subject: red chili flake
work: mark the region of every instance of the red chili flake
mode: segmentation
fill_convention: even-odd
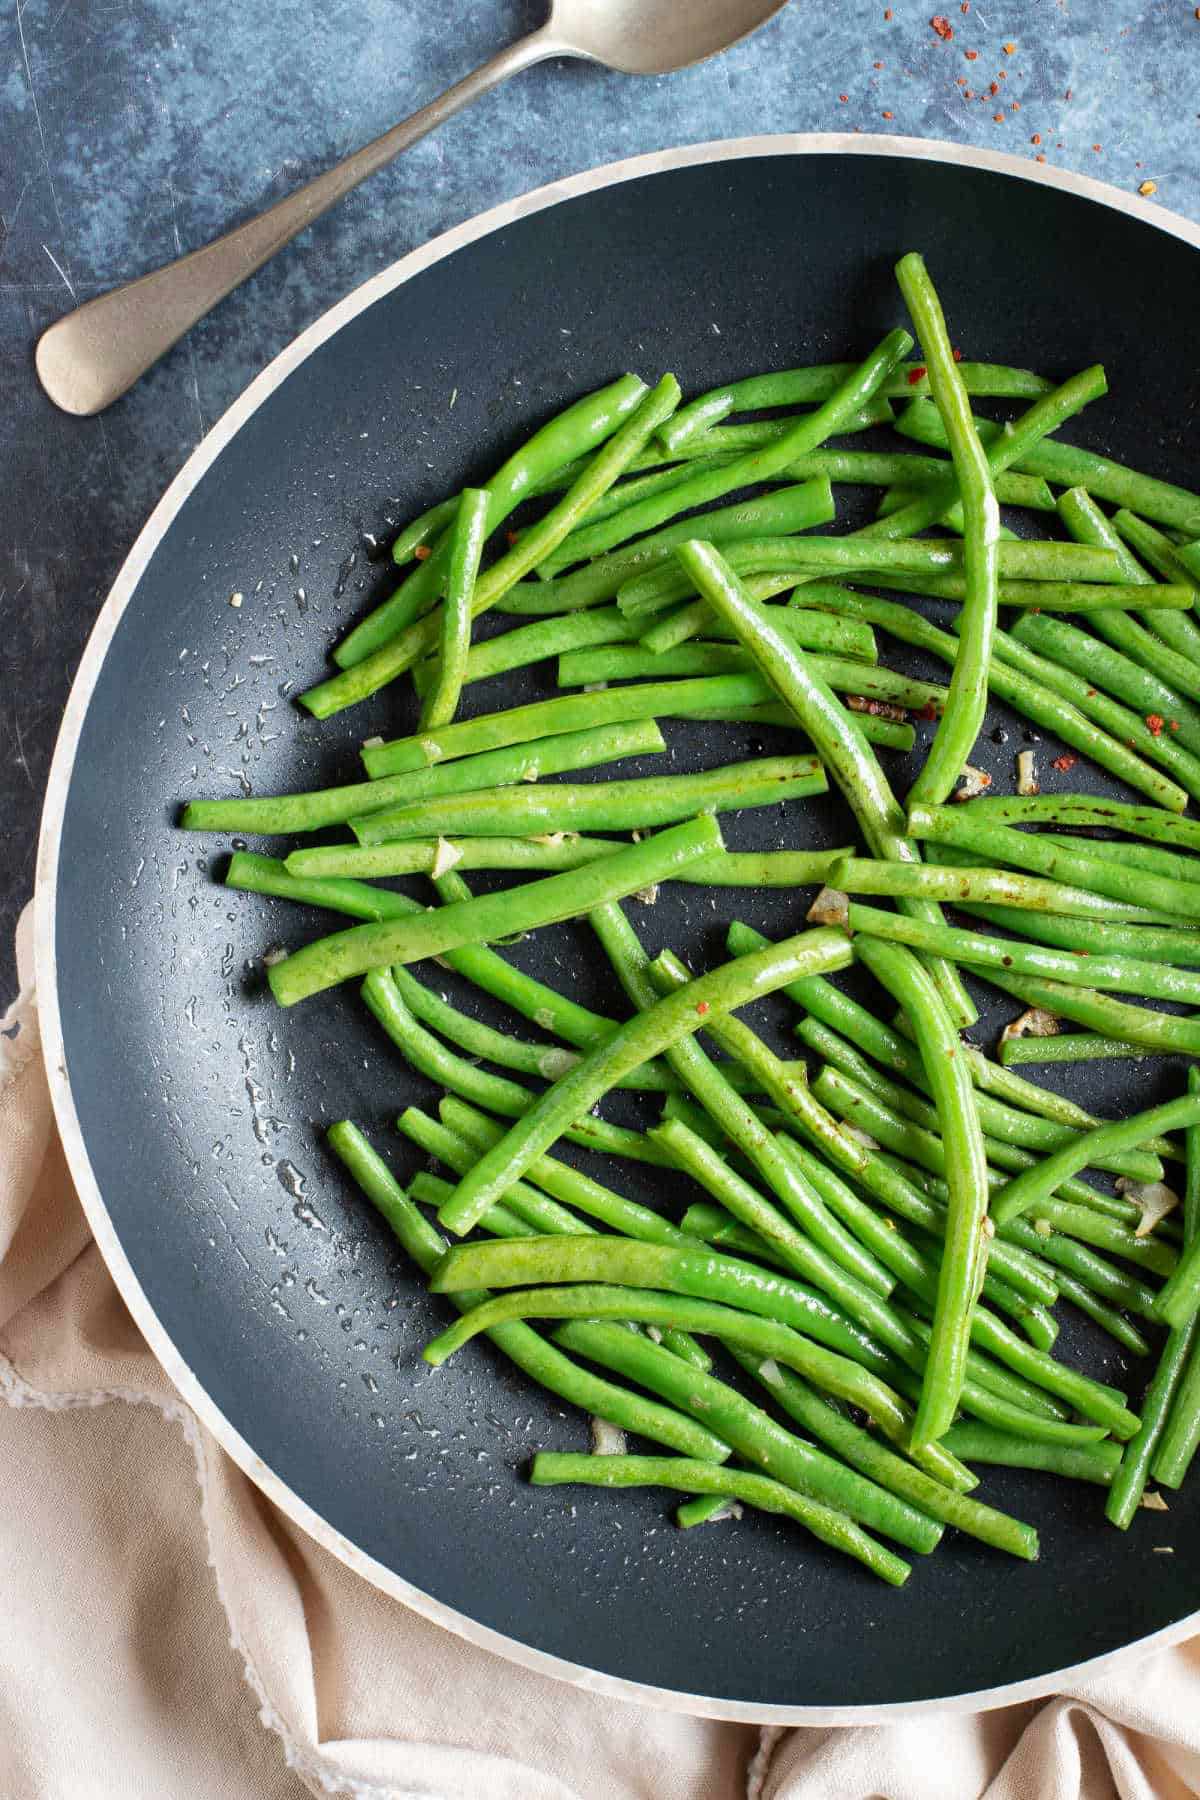
[[[1089,688],[1087,691],[1087,697],[1094,697],[1096,693],[1096,689]]]
[[[972,61],[977,60],[978,52],[972,49],[967,49],[964,54],[967,60]]]
[[[936,720],[939,716],[938,710],[932,701],[927,701],[922,708],[917,711],[916,716],[921,719],[931,721]]]
[[[994,116],[994,122],[1005,122],[1005,115],[1002,113],[996,113]]]
[[[1035,159],[1038,163],[1044,163],[1046,159],[1044,155],[1039,153]]]
[[[927,374],[927,369],[925,365],[920,365],[909,371],[906,378],[910,385],[915,385],[921,381]]]
[[[1164,723],[1162,716],[1155,713],[1146,716],[1146,723],[1152,735],[1157,739],[1161,734],[1163,729]]]
[[[893,12],[890,8],[885,10],[884,15],[885,22],[891,22],[893,16]]]
[[[944,41],[949,41],[953,36],[953,29],[945,16],[937,15],[930,19],[930,24],[935,33]]]
[[[838,96],[841,103],[847,103],[849,96],[844,93]]]
[[[1006,71],[1002,69],[998,74],[998,79],[1003,80],[1007,79],[1007,75]]]
[[[963,353],[961,348],[953,348],[952,355],[953,359],[956,363],[962,361],[963,357]]]
[[[1092,147],[1093,152],[1099,153],[1102,147],[1100,143],[1095,143]]]
[[[994,80],[989,84],[989,93],[994,96],[998,95],[999,91],[998,81]]]
[[[874,62],[872,66],[876,69],[881,69],[885,66],[882,62],[878,61]]]
[[[1169,721],[1170,730],[1177,732],[1180,730],[1180,726],[1179,721],[1173,719]]]
[[[1006,55],[1011,55],[1015,53],[1017,46],[1013,41],[1002,45],[1003,50]]]
[[[514,530],[510,529],[505,532],[506,540],[510,546],[515,546],[518,541],[521,534]]]
[[[695,1010],[698,1016],[705,1016],[709,1010],[709,1003],[703,1000],[696,1004]]]
[[[890,111],[884,111],[881,116],[887,120],[891,120],[894,118],[894,114]]]
[[[1053,760],[1052,766],[1062,772],[1067,772],[1075,766],[1080,759],[1074,754],[1065,754]]]
[[[970,0],[962,0],[961,11],[964,16],[970,11]]]
[[[966,90],[965,97],[969,100],[975,97],[974,91],[970,90]]]
[[[1031,143],[1036,146],[1041,144],[1042,138],[1040,133],[1034,133],[1031,138]]]
[[[965,87],[965,78],[961,77],[957,77],[957,84],[961,87]]]
[[[414,552],[415,559],[419,561],[424,561],[429,559],[432,554],[432,548],[428,545],[418,545]]]
[[[1020,102],[1013,102],[1012,105],[1012,111],[1017,111],[1021,110]]]

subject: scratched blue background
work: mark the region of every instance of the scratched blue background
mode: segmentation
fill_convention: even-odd
[[[97,421],[59,416],[37,388],[30,355],[38,332],[67,306],[201,243],[411,111],[541,17],[542,6],[510,0],[329,0],[322,6],[255,0],[0,0],[0,847],[0,995],[11,985],[10,926],[30,889],[38,813],[57,726],[82,645],[112,578],[157,496],[213,421],[273,354],[342,294],[413,246],[495,202],[565,173],[654,148],[752,132],[862,128],[1000,147],[1102,177],[1130,191],[1152,179],[1164,204],[1200,219],[1200,20],[1183,0],[982,0],[946,11],[954,36],[943,42],[930,27],[930,0],[893,0],[891,21],[881,0],[795,1],[759,35],[714,63],[665,80],[630,81],[582,64],[547,64],[521,75],[378,175],[219,309],[126,400]]]

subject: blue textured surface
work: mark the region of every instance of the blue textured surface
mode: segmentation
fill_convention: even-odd
[[[524,74],[409,152],[232,297],[126,400],[99,421],[59,416],[39,392],[30,360],[37,333],[69,304],[199,244],[423,103],[542,15],[540,6],[513,0],[373,0],[201,6],[180,0],[7,0],[0,30],[0,610],[0,989],[9,985],[9,926],[30,887],[38,811],[59,717],[82,644],[114,574],[156,497],[215,418],[278,349],[343,293],[418,243],[493,203],[565,173],[658,147],[755,132],[862,128],[1005,148],[1046,158],[1133,190],[1149,177],[1166,205],[1200,218],[1200,128],[1191,78],[1200,66],[1200,23],[1191,4],[1121,0],[989,0],[947,12],[952,41],[936,36],[927,3],[893,0],[891,22],[879,0],[820,7],[796,0],[760,34],[716,62],[665,80],[630,81],[582,64],[542,66]]]

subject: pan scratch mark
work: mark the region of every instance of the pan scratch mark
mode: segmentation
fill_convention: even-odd
[[[66,241],[66,233],[60,204],[55,186],[44,126],[29,54],[23,21],[25,0],[15,0],[15,16],[19,44],[40,144],[43,164],[45,168],[51,195],[63,240]]]
[[[47,245],[43,243],[41,247],[57,272],[74,302],[78,304],[77,294],[67,273]]]
[[[110,481],[115,480],[115,472],[108,438],[102,415],[97,414],[96,418],[99,429]]]
[[[199,439],[205,437],[207,428],[201,403],[198,379],[198,368],[194,340],[189,334],[188,341],[188,349],[191,379],[199,430]],[[171,172],[167,171],[167,183],[171,209],[173,239],[177,257],[184,253],[178,221],[177,197]]]
[[[11,215],[3,221],[6,235],[10,235],[15,230],[24,201],[34,178],[28,175],[25,180]]]
[[[25,773],[30,786],[34,786],[33,778],[27,760],[22,741],[18,717],[14,711],[13,722],[17,745],[19,762]]]

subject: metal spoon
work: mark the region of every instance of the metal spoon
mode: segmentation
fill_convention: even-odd
[[[100,412],[126,392],[169,348],[231,291],[356,186],[442,122],[512,74],[549,57],[578,56],[626,74],[664,75],[715,55],[751,33],[783,7],[787,0],[551,0],[550,16],[541,28],[504,50],[425,107],[259,215],[207,245],[135,281],[89,301],[48,328],[36,347],[36,369],[48,397],[69,413],[85,416]]]

